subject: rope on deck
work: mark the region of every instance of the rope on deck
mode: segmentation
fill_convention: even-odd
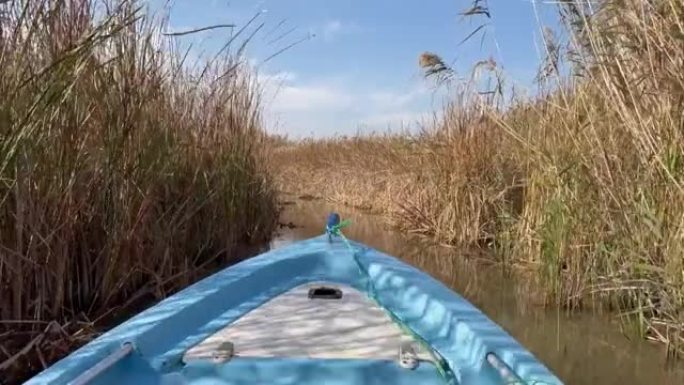
[[[333,213],[328,217],[328,222],[326,226],[326,232],[329,240],[332,244],[333,236],[339,236],[343,241],[350,252],[358,268],[361,275],[365,279],[366,288],[369,298],[393,320],[400,328],[405,333],[413,337],[432,358],[441,377],[450,385],[456,383],[455,377],[447,362],[432,349],[431,345],[415,332],[391,311],[381,304],[376,295],[370,276],[363,266],[359,259],[359,252],[364,250],[355,250],[349,241],[344,235],[341,230],[351,224],[351,220],[340,221],[339,214]]]
[[[328,222],[326,226],[326,231],[330,244],[333,240],[333,236],[339,236],[343,241],[349,250],[358,268],[361,275],[366,280],[366,290],[370,299],[374,302],[399,326],[401,330],[413,337],[432,357],[440,376],[450,385],[457,384],[455,375],[445,359],[436,352],[427,341],[414,331],[390,310],[383,306],[377,298],[370,276],[363,266],[359,259],[359,253],[363,251],[362,249],[355,250],[349,241],[344,235],[341,230],[351,224],[351,220],[340,221],[339,214],[333,213],[328,218]],[[486,358],[488,363],[494,368],[501,377],[505,385],[550,385],[543,381],[537,380],[525,380],[521,378],[495,355],[492,353],[488,353]]]

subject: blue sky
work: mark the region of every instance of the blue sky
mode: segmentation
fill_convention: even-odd
[[[239,29],[258,13],[262,12],[246,31],[245,37],[262,23],[262,27],[249,44],[246,54],[250,61],[258,66],[259,76],[265,89],[265,117],[270,131],[294,137],[314,136],[318,137],[394,129],[409,126],[431,115],[444,101],[442,93],[436,92],[432,84],[424,79],[418,66],[418,56],[425,51],[436,52],[464,75],[476,61],[492,57],[503,67],[509,80],[524,86],[531,86],[539,61],[540,22],[555,28],[555,6],[532,0],[489,0],[492,20],[483,17],[464,19],[458,14],[470,5],[469,0],[272,0],[258,1],[236,0],[175,0],[172,4],[169,28],[179,31],[217,24],[232,23]],[[210,51],[214,50],[230,37],[230,31],[225,29],[179,38]],[[488,23],[482,45],[479,37],[458,45],[466,36],[484,21]],[[305,39],[300,43],[264,64],[264,59],[290,44]]]

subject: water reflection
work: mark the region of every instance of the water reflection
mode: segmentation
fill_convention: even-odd
[[[347,208],[337,208],[343,219],[351,218],[354,223],[343,231],[348,237],[403,259],[427,272],[464,296],[510,333],[547,365],[568,384],[587,384],[626,385],[649,384],[676,385],[684,384],[684,362],[673,368],[666,368],[664,350],[659,346],[641,340],[631,341],[619,332],[614,319],[602,315],[586,313],[568,314],[562,311],[545,309],[535,305],[528,297],[525,285],[502,273],[499,267],[465,262],[457,250],[440,247],[383,228],[382,219]],[[270,246],[276,248],[295,241],[322,234],[327,214],[332,208],[324,203],[299,201],[287,206],[280,221],[295,224],[296,228],[283,228]]]

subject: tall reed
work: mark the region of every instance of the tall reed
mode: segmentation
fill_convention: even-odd
[[[166,19],[146,13],[140,2],[133,0],[22,0],[0,4],[0,154],[0,377],[11,382],[52,362],[73,347],[88,339],[103,320],[145,298],[160,298],[191,282],[206,271],[206,267],[234,259],[242,245],[258,244],[270,238],[276,217],[275,194],[263,163],[259,93],[250,70],[231,47],[209,64],[194,63],[196,70],[172,39],[162,34],[169,28]]]
[[[501,72],[492,61],[479,62],[474,70],[490,74],[491,83],[480,79],[458,85],[459,94],[441,113],[438,122],[425,128],[421,135],[356,138],[280,146],[277,152],[284,188],[348,202],[362,202],[389,215],[400,228],[429,236],[443,243],[464,247],[478,246],[492,249],[494,257],[507,264],[516,264],[537,281],[546,303],[574,308],[599,304],[618,311],[641,335],[668,343],[670,353],[681,352],[684,345],[684,41],[684,4],[673,0],[605,0],[597,3],[569,0],[558,4],[566,42],[554,41],[551,33],[546,33],[546,59],[540,66],[540,91],[538,97],[503,100]],[[453,72],[436,54],[423,54],[420,63],[428,74],[443,82],[454,81]],[[485,2],[477,2],[477,14],[493,17]],[[297,184],[291,173],[306,175],[306,183]],[[492,88],[482,89],[483,84],[494,84]]]

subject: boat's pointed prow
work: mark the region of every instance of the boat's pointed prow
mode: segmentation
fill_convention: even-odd
[[[512,382],[541,385],[560,385],[561,381],[510,336],[464,299],[428,275],[392,257],[345,238],[340,229],[349,223],[333,213],[329,217],[323,235],[262,254],[224,270],[193,285],[136,316],[86,345],[30,380],[28,384],[131,384],[255,384],[276,383],[280,385],[337,384],[508,384]]]

